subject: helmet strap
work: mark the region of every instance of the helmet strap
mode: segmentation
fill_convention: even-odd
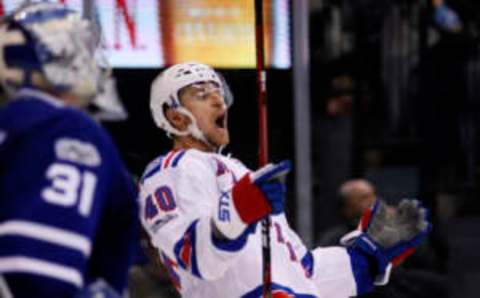
[[[200,129],[197,124],[195,117],[185,108],[181,106],[176,108],[178,112],[183,114],[189,118],[191,122],[185,131],[183,131],[181,135],[189,135],[213,148],[217,149],[217,146],[216,146],[209,141],[205,136],[205,135]]]

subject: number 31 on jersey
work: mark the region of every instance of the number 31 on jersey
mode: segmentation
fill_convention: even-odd
[[[93,201],[95,189],[97,182],[97,178],[95,174],[86,170],[82,171],[73,165],[64,163],[54,163],[46,170],[46,178],[50,181],[50,185],[43,189],[41,196],[45,202],[64,207],[77,207],[79,213],[83,216],[88,217],[90,213]]]

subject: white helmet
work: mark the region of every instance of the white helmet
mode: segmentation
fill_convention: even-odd
[[[13,91],[22,87],[31,87],[45,89],[61,93],[70,93],[83,100],[90,100],[102,87],[109,73],[106,61],[99,48],[100,34],[94,23],[81,18],[80,14],[59,4],[42,2],[30,4],[21,7],[5,18],[0,26],[0,78],[7,91]]]
[[[167,134],[171,134],[179,136],[190,135],[203,141],[208,142],[201,131],[198,127],[195,119],[191,113],[185,108],[182,105],[179,98],[179,93],[182,88],[198,83],[207,82],[213,82],[218,86],[228,108],[233,102],[233,98],[229,88],[222,76],[207,65],[194,62],[188,62],[174,65],[163,71],[153,82],[151,87],[150,106],[153,118],[157,126],[167,132]],[[167,107],[174,108],[179,112],[187,116],[191,119],[191,125],[184,131],[180,131],[172,126],[166,117],[165,112]]]

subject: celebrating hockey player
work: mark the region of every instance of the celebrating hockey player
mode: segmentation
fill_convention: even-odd
[[[0,109],[0,297],[31,298],[74,297],[86,297],[101,293],[111,296],[125,291],[128,267],[131,261],[138,226],[136,192],[116,149],[108,134],[82,110],[102,88],[109,74],[108,69],[104,69],[99,50],[99,35],[93,23],[81,18],[79,14],[60,5],[48,3],[38,3],[23,6],[2,20],[0,26],[0,78],[8,98],[5,106]]]
[[[428,231],[429,227],[424,209],[414,200],[403,200],[395,212],[380,201],[368,210],[357,231],[344,239],[345,247],[332,247],[309,250],[289,225],[284,213],[285,177],[290,169],[289,161],[269,165],[252,172],[239,161],[218,153],[221,148],[229,143],[229,132],[227,126],[228,108],[232,103],[232,97],[224,80],[209,66],[196,63],[185,63],[172,66],[159,75],[151,86],[151,110],[156,124],[173,138],[173,149],[151,162],[145,171],[140,183],[140,214],[142,223],[177,289],[185,297],[262,297],[262,272],[261,229],[258,221],[271,214],[272,297],[349,297],[368,292],[377,284],[385,284],[388,280],[391,268],[411,253]]]

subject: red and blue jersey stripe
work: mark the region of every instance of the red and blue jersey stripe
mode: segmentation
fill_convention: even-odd
[[[146,169],[140,180],[142,184],[149,178],[161,171],[168,168],[176,168],[184,156],[187,151],[185,150],[173,150],[168,153],[164,155],[158,157],[149,164]]]
[[[190,272],[197,277],[202,278],[201,274],[198,267],[196,247],[196,227],[198,223],[198,219],[192,223],[179,241],[175,244],[174,251],[177,260],[177,264],[182,268]]]

